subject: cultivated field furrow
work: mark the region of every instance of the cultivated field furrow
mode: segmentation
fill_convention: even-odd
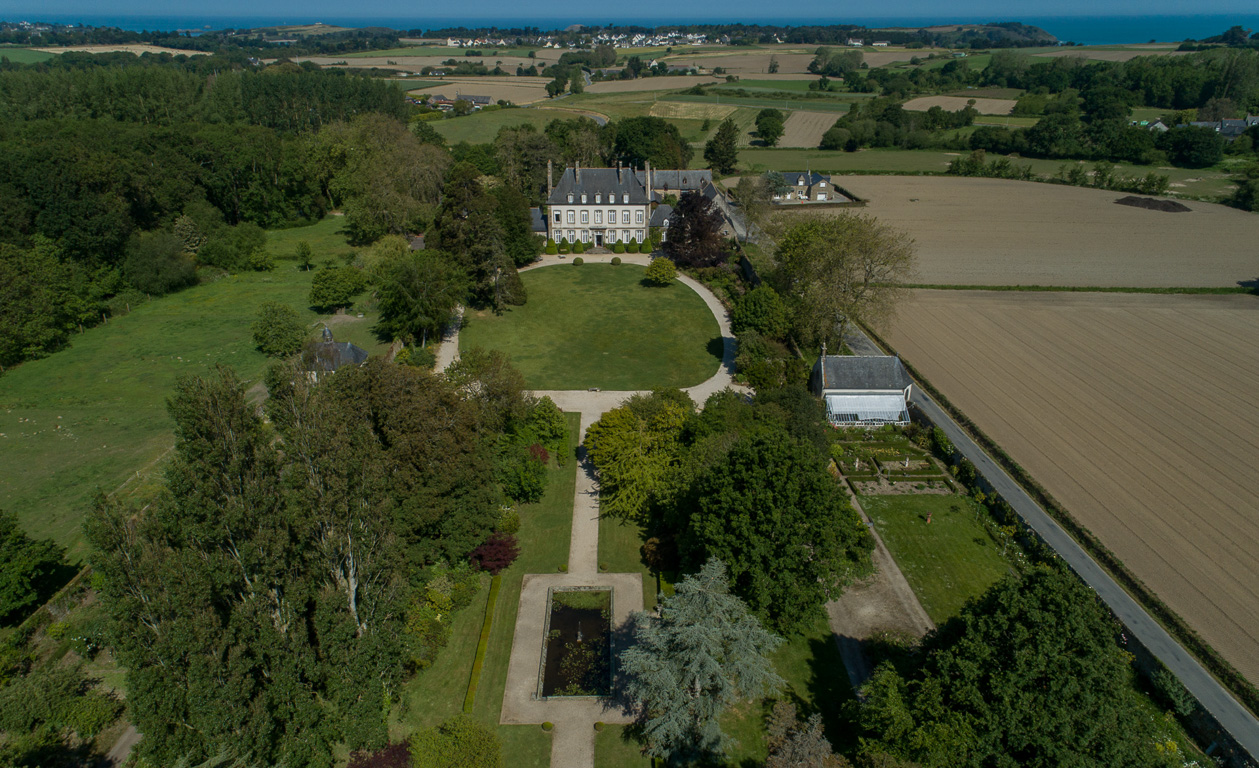
[[[866,212],[906,232],[917,241],[920,255],[917,282],[929,284],[1159,287],[1201,287],[1232,286],[1259,278],[1259,252],[1254,247],[1259,231],[1259,216],[1217,204],[1184,201],[1190,212],[1168,213],[1114,204],[1126,194],[1102,190],[995,179],[937,177],[844,176],[843,185],[868,202]]]
[[[1259,299],[1248,296],[1171,296],[1049,293],[1013,294],[955,291],[915,291],[888,332],[889,342],[1003,447],[1158,594],[1248,677],[1259,680],[1259,561],[1253,556],[1259,541],[1259,403],[1259,357],[1253,353],[1253,340],[1259,337]]]

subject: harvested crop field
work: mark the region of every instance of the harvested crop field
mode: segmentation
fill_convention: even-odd
[[[668,102],[656,102],[651,105],[649,112],[650,116],[656,117],[678,119],[695,119],[702,120],[706,119],[721,120],[729,116],[736,111],[737,107],[728,105],[692,103],[666,101]]]
[[[1010,115],[1016,103],[1014,100],[1004,99],[951,96],[930,96],[913,99],[905,103],[904,108],[911,111],[926,111],[933,107],[938,106],[947,111],[957,111],[966,107],[971,100],[975,101],[974,108],[982,115]]]
[[[597,82],[585,87],[585,92],[594,94],[607,93],[642,92],[675,90],[689,88],[698,84],[711,84],[720,81],[709,75],[681,75],[644,78],[629,80],[614,80]]]
[[[460,63],[481,63],[491,70],[501,61],[502,68],[510,73],[515,73],[517,66],[527,67],[539,62],[522,57],[507,56],[491,57],[466,57],[455,55],[387,55],[383,56],[326,56],[294,57],[293,61],[300,63],[308,61],[323,67],[335,68],[367,69],[372,68],[396,70],[402,72],[420,72],[424,66],[442,67],[444,62],[453,59]],[[490,76],[477,76],[488,80]],[[415,48],[417,52],[424,48]]]
[[[178,49],[146,44],[124,44],[110,45],[106,44],[90,45],[34,48],[30,50],[59,54],[67,52],[80,52],[96,54],[121,52],[134,54],[138,56],[146,53],[194,56],[207,55],[206,52],[187,49]]]
[[[845,176],[842,185],[869,202],[866,212],[910,234],[917,241],[919,253],[918,283],[962,285],[1033,285],[1135,287],[1229,287],[1259,278],[1259,252],[1255,248],[1259,216],[1217,204],[1184,201],[1190,212],[1169,213],[1113,204],[1126,193],[1039,183],[977,178],[933,177]]]
[[[1147,49],[1105,50],[1075,49],[1068,49],[1034,53],[1032,55],[1038,58],[1051,58],[1076,57],[1094,61],[1126,62],[1141,56],[1183,55],[1188,52],[1163,49]]]
[[[670,65],[699,67],[710,69],[721,67],[726,73],[746,77],[754,75],[758,77],[768,74],[771,57],[775,57],[779,65],[779,73],[788,74],[805,74],[809,64],[815,57],[813,53],[775,53],[763,51],[694,55],[687,54],[673,55],[666,58]]]
[[[499,78],[470,76],[468,77],[418,78],[405,81],[411,95],[428,94],[440,94],[455,99],[459,94],[488,96],[493,100],[507,100],[517,104],[528,104],[549,98],[544,87],[549,79],[538,77],[519,77]]]
[[[790,147],[812,148],[818,146],[824,133],[834,125],[838,116],[832,112],[791,111],[784,124],[784,133],[777,146]]]
[[[1259,335],[1259,298],[1251,296],[1183,296],[945,291],[914,291],[889,330],[888,341],[1027,470],[1150,587],[1251,681],[1259,681],[1259,544],[1259,467],[1253,459],[1259,452],[1259,361],[1252,344]]]

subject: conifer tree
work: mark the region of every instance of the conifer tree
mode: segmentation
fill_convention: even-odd
[[[761,626],[742,601],[730,593],[724,563],[710,559],[696,575],[687,576],[677,585],[675,595],[662,599],[659,618],[636,614],[634,628],[636,643],[620,655],[621,668],[626,676],[625,690],[638,709],[641,733],[646,742],[647,753],[676,764],[723,753],[732,741],[721,729],[719,719],[726,708],[739,699],[765,697],[783,684],[767,656],[784,641]]]
[[[715,135],[706,144],[704,154],[705,159],[711,168],[719,173],[725,174],[733,171],[738,161],[738,128],[732,119],[727,118],[719,127]]]

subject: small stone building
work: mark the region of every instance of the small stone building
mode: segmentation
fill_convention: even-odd
[[[912,392],[912,380],[897,356],[850,356],[828,355],[824,353],[812,370],[810,384],[812,391],[824,401],[828,421],[835,427],[861,427],[876,428],[887,424],[904,425],[909,423],[908,402]]]

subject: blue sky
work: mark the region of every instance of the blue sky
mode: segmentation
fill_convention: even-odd
[[[521,0],[477,0],[469,3],[429,2],[410,0],[367,0],[356,3],[331,0],[218,0],[212,3],[153,0],[0,0],[0,19],[64,16],[148,15],[174,17],[206,17],[289,16],[302,20],[316,20],[321,16],[332,18],[525,18],[590,18],[592,11],[617,19],[672,17],[731,21],[765,19],[932,17],[953,19],[974,17],[991,20],[1073,15],[1118,15],[1255,13],[1255,4],[1249,0],[1197,0],[1191,4],[1178,0],[1056,0],[1052,2],[1018,2],[1014,0],[955,0],[944,5],[937,0],[889,0],[879,3],[837,3],[832,0],[799,0],[790,4],[768,4],[760,0],[694,0],[685,4],[652,3],[633,6],[593,3],[588,0],[554,0],[524,4]]]

